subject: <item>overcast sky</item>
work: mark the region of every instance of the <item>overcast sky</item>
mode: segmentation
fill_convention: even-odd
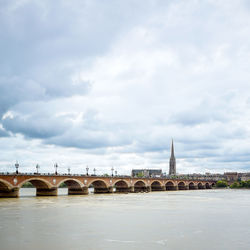
[[[110,173],[111,165],[121,174],[129,174],[132,168],[160,168],[168,172],[171,138],[174,139],[178,173],[239,171],[250,172],[250,1],[198,0],[169,1],[145,0],[108,1],[82,0],[61,1],[39,0],[0,0],[0,171],[13,171],[16,159],[20,164],[20,171],[35,171],[35,165],[39,162],[42,172],[54,171],[53,165],[56,161],[59,166],[59,172],[66,172],[69,166],[74,173],[85,173],[87,164],[92,172],[95,167],[98,173]]]

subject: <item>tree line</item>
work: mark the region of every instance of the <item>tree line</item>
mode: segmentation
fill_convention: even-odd
[[[250,180],[246,181],[237,181],[230,185],[228,183],[226,180],[219,180],[221,181],[217,181],[216,186],[219,188],[224,188],[229,187],[233,189],[240,188],[250,188]]]

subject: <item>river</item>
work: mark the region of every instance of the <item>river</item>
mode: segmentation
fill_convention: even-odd
[[[0,199],[0,250],[27,249],[84,249],[88,250],[103,249],[134,249],[138,250],[153,249],[210,249],[250,249],[250,190],[220,190],[216,189],[210,190],[175,191],[128,194],[92,194],[85,196],[66,196],[67,189],[60,189],[58,197],[34,197],[35,190],[31,188],[21,189],[21,198]]]

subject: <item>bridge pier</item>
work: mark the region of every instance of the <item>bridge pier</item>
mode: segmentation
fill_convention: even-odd
[[[14,198],[19,197],[19,188],[12,188],[14,189],[6,190],[8,189],[4,190],[0,190],[0,198]]]
[[[150,192],[153,191],[166,191],[166,187],[164,185],[162,186],[158,185],[160,186],[151,186],[150,189],[151,187]]]
[[[165,184],[167,185],[165,185],[166,191],[174,191],[178,190],[178,186],[176,184],[176,186],[172,184],[172,185]]]
[[[129,188],[129,192],[134,193],[135,191],[134,186],[132,186]]]
[[[104,188],[102,187],[96,187],[95,186],[94,191],[95,194],[106,193],[113,193],[113,187]]]
[[[205,189],[205,185],[199,184],[197,185],[197,189]]]
[[[151,186],[147,186],[146,188],[146,192],[151,192],[152,190]]]
[[[116,187],[115,193],[126,193],[131,192],[131,188],[127,187]]]
[[[57,188],[49,188],[51,189],[45,188],[37,188],[36,191],[36,196],[57,196],[58,190]]]
[[[86,195],[90,192],[88,192],[88,188],[86,187],[82,187],[84,188],[68,188],[68,195]]]
[[[150,190],[147,186],[143,186],[141,187],[134,187],[134,193],[138,193],[141,192],[139,193],[147,192],[151,192],[148,190]]]

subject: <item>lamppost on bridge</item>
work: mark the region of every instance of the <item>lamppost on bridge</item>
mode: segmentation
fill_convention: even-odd
[[[36,167],[37,173],[37,175],[40,167],[37,163]]]
[[[19,166],[18,162],[16,160],[15,166],[16,170],[16,174],[18,174],[18,170]]]
[[[114,169],[112,165],[111,171],[112,175],[111,175],[113,178],[113,173]]]
[[[88,174],[89,168],[87,164],[86,170],[86,174],[88,177]]]
[[[57,162],[54,166],[55,170],[55,175],[59,174],[58,173],[57,170],[58,169],[58,165]]]
[[[68,167],[68,175],[70,175],[70,167]]]
[[[93,172],[94,170],[94,175],[96,175],[96,169],[94,167]]]
[[[117,170],[115,170],[115,176],[117,176]]]

